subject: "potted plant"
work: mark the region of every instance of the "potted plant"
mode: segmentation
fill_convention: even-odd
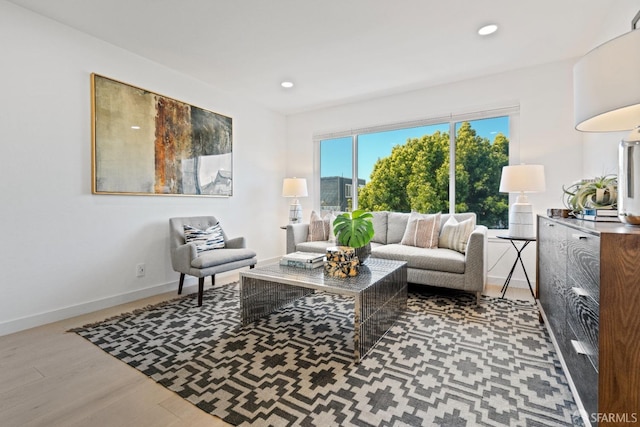
[[[337,241],[340,245],[345,246],[353,247],[361,265],[367,259],[371,251],[371,247],[370,242],[374,235],[373,223],[372,221],[373,215],[369,212],[362,210],[354,210],[356,211],[343,213],[337,216],[333,223],[334,231]]]
[[[586,209],[615,209],[617,206],[617,176],[613,175],[606,175],[590,180],[585,180],[572,184],[565,188],[563,185],[563,190],[565,198],[564,201],[567,208],[571,209],[574,214],[578,214],[582,212]]]

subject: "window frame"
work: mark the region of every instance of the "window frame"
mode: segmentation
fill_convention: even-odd
[[[449,181],[449,213],[455,213],[455,142],[456,136],[455,129],[457,123],[507,116],[509,117],[509,165],[520,163],[520,146],[518,133],[520,105],[509,106],[478,111],[446,115],[409,121],[378,125],[333,132],[313,133],[315,163],[314,161],[314,187],[320,189],[321,174],[320,170],[321,154],[320,147],[323,140],[351,137],[352,147],[352,188],[357,187],[358,191],[352,191],[352,203],[353,209],[357,209],[359,188],[358,183],[358,135],[441,124],[449,124],[450,147],[449,154],[450,158]],[[320,190],[314,198],[315,209],[320,209]]]

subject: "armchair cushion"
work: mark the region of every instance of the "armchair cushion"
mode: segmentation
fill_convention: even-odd
[[[199,254],[199,256],[191,261],[191,267],[199,269],[204,269],[216,266],[254,258],[256,254],[253,250],[244,248],[238,249],[230,249],[226,248],[222,250],[212,251],[207,251]]]
[[[195,243],[198,254],[199,253],[216,249],[224,248],[225,246],[224,236],[218,222],[216,224],[204,230],[199,229],[186,224],[183,225],[184,229],[184,235],[185,243]]]

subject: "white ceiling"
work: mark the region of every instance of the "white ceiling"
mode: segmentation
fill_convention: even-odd
[[[615,0],[194,0],[9,0],[16,4],[191,76],[226,92],[251,99],[283,114],[289,114],[431,86],[583,55],[594,45],[594,37]],[[481,39],[475,31],[490,21],[500,26],[497,33]],[[279,87],[284,78],[296,83],[290,91]]]

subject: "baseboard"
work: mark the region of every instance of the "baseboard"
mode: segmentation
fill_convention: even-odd
[[[509,284],[509,287],[528,289],[529,287],[526,279],[512,278]],[[506,280],[506,277],[501,277],[488,275],[487,278],[487,283],[494,285],[498,285],[503,286]],[[531,284],[535,292],[535,281],[530,278]]]
[[[145,288],[96,300],[81,303],[45,312],[35,314],[7,321],[0,322],[0,336],[6,335],[46,324],[51,323],[126,303],[168,292],[177,291],[178,285],[178,280],[171,282],[152,286]],[[216,284],[222,284],[237,280],[239,269],[231,272],[216,274]],[[186,276],[183,289],[186,294],[196,290],[198,282],[196,278]],[[279,260],[279,256],[271,259],[263,260],[259,262],[261,264]]]

